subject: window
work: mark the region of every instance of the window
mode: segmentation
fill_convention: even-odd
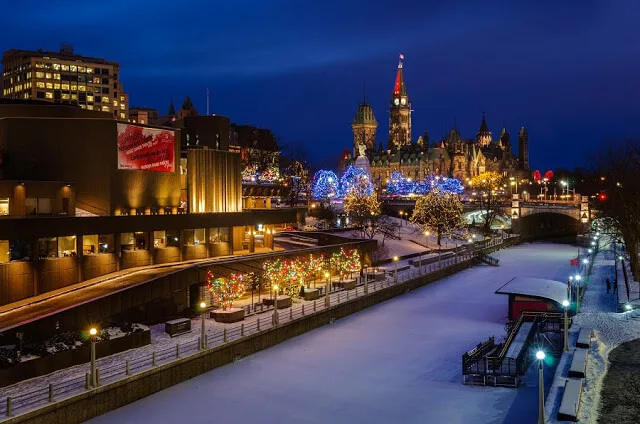
[[[31,253],[31,243],[24,240],[10,240],[10,250],[11,260],[30,260],[32,256]]]
[[[45,94],[45,98],[48,99],[53,99],[53,93],[51,92],[46,92]]]
[[[9,215],[9,198],[0,198],[0,215]]]
[[[78,85],[78,91],[84,92],[85,90],[86,92],[86,86],[84,85]]]
[[[77,102],[78,98],[78,95],[74,93],[72,93],[71,96],[71,100],[76,100]]]
[[[10,245],[9,240],[0,240],[0,263],[6,263],[10,261]]]
[[[61,67],[60,68],[60,64],[54,63],[53,66],[53,70],[59,71]]]
[[[108,85],[109,83],[109,79],[107,78],[103,78],[102,77],[101,82],[104,85]]]
[[[44,78],[45,73],[43,72],[36,72],[36,78]]]
[[[86,71],[86,68],[82,66],[79,66],[78,68],[78,72],[83,73],[87,72]]]
[[[122,113],[121,111],[120,115],[120,119],[125,119],[125,113]]]
[[[25,215],[44,214],[52,214],[51,203],[52,198],[39,197],[41,198],[25,198]]]
[[[87,105],[87,110],[94,110],[94,109],[93,105]]]
[[[102,68],[101,71],[102,75],[108,75],[109,73],[109,69],[107,68]]]
[[[210,242],[213,243],[219,243],[228,242],[229,240],[229,229],[226,227],[218,227],[214,228],[210,228]]]
[[[166,247],[166,232],[164,231],[154,231],[154,248],[162,248]]]
[[[108,106],[102,106],[102,111],[104,112],[108,112],[110,111],[110,107]]]
[[[88,74],[92,74],[94,73],[94,69],[89,67],[86,68],[86,73]]]
[[[167,231],[166,234],[166,247],[180,247],[180,244],[179,231]]]
[[[39,88],[45,88],[45,83],[43,82],[38,81],[36,84],[36,87]]]
[[[61,65],[61,70],[64,71],[68,72],[69,70],[69,65]]]
[[[95,101],[96,103],[100,103],[102,99],[101,96],[95,96]]]
[[[54,73],[53,75],[53,79],[57,80],[61,80],[61,75],[58,73]]]
[[[73,72],[77,72],[77,66],[75,65],[70,65],[70,71]]]
[[[86,93],[82,93],[82,92],[78,95],[79,97],[79,101],[84,102],[86,102]]]
[[[61,84],[62,89],[64,90],[68,90],[70,89],[70,85],[68,83],[65,83]]]
[[[123,102],[125,101],[125,96],[120,96],[120,101]]]
[[[52,73],[47,72],[46,74],[45,72],[45,79],[52,79]]]
[[[100,78],[98,77],[93,77],[92,82],[95,84],[100,84]]]
[[[76,245],[76,236],[75,235],[69,236],[58,237],[58,257],[73,257],[77,256]]]
[[[73,84],[71,84],[70,87],[71,91],[77,91],[77,85]]]
[[[52,90],[53,88],[53,83],[51,83],[47,82],[46,84],[46,88]]]
[[[205,243],[205,232],[203,227],[199,229],[190,229],[184,230],[185,240],[185,244],[190,245],[196,245],[200,244]]]
[[[125,104],[123,103],[120,104],[120,109],[123,110],[125,110]]]
[[[94,254],[98,252],[98,234],[94,235],[86,235],[82,236],[82,248],[83,254]]]
[[[94,102],[94,96],[92,95],[87,95],[87,101],[90,102]]]
[[[48,258],[57,257],[58,253],[58,248],[57,243],[58,239],[55,237],[48,238],[42,238],[38,239],[38,258],[41,259]]]
[[[98,241],[99,243],[99,253],[115,253],[115,239],[114,234],[101,234]]]
[[[114,99],[113,102],[113,106],[117,108],[118,106],[118,101]]]
[[[107,96],[103,96],[102,99],[102,103],[108,103],[110,102],[110,98]]]
[[[59,83],[54,83],[53,85],[55,90],[60,90],[61,88],[61,84]]]

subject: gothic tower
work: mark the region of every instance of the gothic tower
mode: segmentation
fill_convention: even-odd
[[[477,134],[476,141],[480,147],[484,147],[489,146],[492,140],[492,135],[488,128],[485,117],[484,112],[483,114],[481,125]]]
[[[528,133],[523,125],[519,133],[519,141],[518,156],[519,168],[525,170],[529,170],[529,164]]]
[[[375,150],[376,133],[378,124],[376,120],[371,106],[365,102],[362,102],[359,106],[351,126],[353,131],[353,158],[358,157],[359,153],[358,147],[360,143],[366,145],[367,151],[371,152]]]
[[[403,66],[402,59],[404,58],[401,54],[393,91],[390,103],[389,124],[389,136],[387,148],[392,151],[396,151],[403,146],[411,143],[411,105],[403,77]]]

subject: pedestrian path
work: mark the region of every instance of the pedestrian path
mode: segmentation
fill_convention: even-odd
[[[590,276],[586,285],[587,290],[584,294],[580,308],[580,312],[584,313],[603,312],[617,312],[617,298],[614,292],[614,284],[616,273],[614,268],[613,255],[611,252],[600,252],[593,259],[595,262]],[[606,282],[608,278],[610,282],[610,289],[608,293]]]

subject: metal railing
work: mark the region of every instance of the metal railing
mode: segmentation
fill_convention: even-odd
[[[252,321],[226,325],[221,331],[206,331],[202,349],[200,338],[179,343],[174,346],[161,349],[118,362],[103,364],[108,357],[98,361],[97,372],[98,386],[113,383],[153,369],[221,346],[228,343],[266,331],[309,315],[330,309],[342,303],[366,296],[393,286],[403,284],[409,281],[458,264],[472,259],[477,252],[466,251],[449,258],[419,267],[397,272],[397,280],[394,270],[385,272],[384,279],[379,281],[362,277],[354,289],[335,289],[318,299],[278,310],[278,317],[276,321],[273,307],[265,310],[265,314]],[[94,389],[90,383],[89,372],[86,373],[7,397],[0,404],[0,422],[21,413],[44,407],[50,404]],[[501,244],[503,240],[495,239],[488,242],[483,248],[491,248]],[[331,306],[326,306],[327,295]],[[90,364],[85,364],[88,372]]]

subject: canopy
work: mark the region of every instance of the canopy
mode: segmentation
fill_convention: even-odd
[[[494,293],[501,294],[508,294],[528,296],[546,299],[554,301],[561,305],[563,301],[567,299],[567,284],[563,282],[552,280],[528,277],[515,277],[499,289]]]

